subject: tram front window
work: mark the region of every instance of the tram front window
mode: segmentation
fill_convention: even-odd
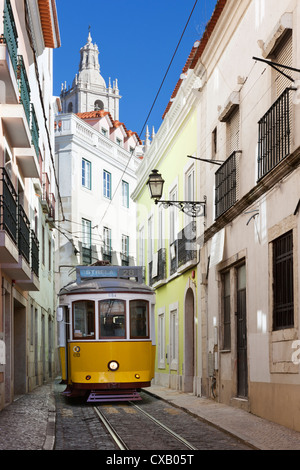
[[[121,300],[113,299],[105,300],[99,302],[100,328],[100,339],[113,338],[125,338],[126,333],[125,326],[125,301]]]
[[[143,300],[134,300],[130,302],[130,332],[131,338],[149,338],[149,328],[148,321],[149,323],[148,306],[148,302]]]
[[[78,301],[73,303],[73,339],[91,339],[95,338],[95,306],[93,301],[83,300],[85,301]]]

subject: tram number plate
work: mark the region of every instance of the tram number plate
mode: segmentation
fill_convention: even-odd
[[[132,269],[126,269],[122,271],[123,276],[126,277],[135,277],[136,275],[136,271]]]

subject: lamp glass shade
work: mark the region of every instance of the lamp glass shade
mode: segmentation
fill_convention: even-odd
[[[158,170],[152,170],[152,172],[149,176],[147,183],[150,193],[150,197],[153,199],[161,199],[163,191],[164,180],[163,180],[162,176],[158,172]]]

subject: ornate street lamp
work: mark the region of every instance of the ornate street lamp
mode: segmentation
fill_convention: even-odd
[[[186,214],[192,217],[198,217],[205,216],[206,196],[204,202],[192,201],[169,201],[161,200],[163,189],[164,181],[162,177],[158,172],[158,170],[152,170],[152,172],[149,176],[147,183],[150,193],[150,198],[155,200],[155,204],[161,203],[164,208],[167,208],[173,205]]]

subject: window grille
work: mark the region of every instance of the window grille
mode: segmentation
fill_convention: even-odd
[[[215,176],[216,180],[215,199],[216,215],[216,219],[220,216],[230,208],[234,205],[237,199],[237,152],[233,152],[227,160],[220,167],[217,171]]]
[[[290,231],[273,241],[273,329],[276,330],[286,328],[294,327],[294,297],[293,274],[293,231]]]
[[[258,175],[258,179],[260,179],[273,169],[274,167],[290,154],[290,142],[291,126],[290,122],[291,110],[291,105],[290,94],[292,90],[291,88],[287,88],[262,118],[259,122]]]

